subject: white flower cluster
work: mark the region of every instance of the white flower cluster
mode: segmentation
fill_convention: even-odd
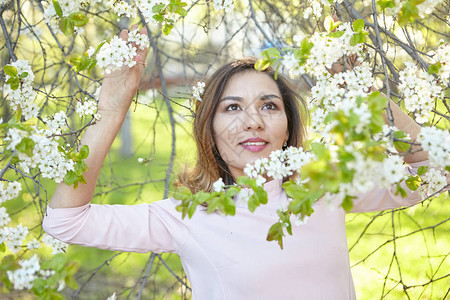
[[[97,110],[97,104],[95,101],[91,100],[85,100],[83,103],[79,102],[77,102],[75,110],[77,114],[78,112],[79,117],[82,117],[86,115],[94,115]]]
[[[142,14],[145,19],[146,23],[150,23],[148,24],[153,25],[157,24],[157,22],[153,17],[155,14],[154,10],[153,12],[153,7],[157,5],[161,5],[161,4],[166,6],[171,2],[168,0],[136,0],[135,2],[137,7]],[[167,15],[166,18],[167,18],[171,17]]]
[[[2,183],[0,180],[0,204],[6,201],[16,198],[19,194],[22,188],[20,183],[16,181],[12,182],[9,182],[7,186],[5,186],[3,181]]]
[[[9,102],[12,109],[17,110],[18,106],[20,106],[22,110],[23,117],[27,120],[37,116],[39,110],[38,106],[34,102],[36,97],[36,93],[31,85],[35,77],[30,65],[28,61],[24,60],[18,60],[8,65],[15,67],[19,76],[23,76],[26,72],[27,75],[20,79],[20,84],[18,89],[12,90],[10,84],[5,84],[5,92],[8,96]],[[6,82],[10,77],[7,74],[4,81]]]
[[[414,113],[416,117],[416,121],[419,123],[424,123],[428,121],[430,113],[434,106],[434,102],[436,98],[440,98],[443,96],[441,87],[437,83],[434,77],[421,69],[419,70],[415,64],[411,62],[405,62],[405,69],[399,73],[401,82],[398,89],[400,90],[405,102],[405,106],[407,110]]]
[[[306,19],[310,18],[311,13],[315,19],[319,19],[320,18],[322,14],[323,6],[327,6],[328,7],[330,6],[330,2],[326,0],[318,1],[320,0],[308,0],[310,1],[306,1],[307,5],[306,9],[304,11],[304,18]],[[341,3],[344,1],[342,0],[337,0],[333,2]]]
[[[234,8],[234,5],[233,0],[213,0],[213,5],[216,11],[219,11],[223,9],[227,13],[231,12]]]
[[[447,183],[446,176],[443,175],[439,170],[432,168],[430,168],[425,174],[421,176],[422,182],[421,188],[420,190],[422,198],[424,199],[429,196],[430,196],[439,191],[445,187]]]
[[[440,44],[440,45],[436,51],[436,52],[433,57],[433,63],[435,63],[439,62],[441,66],[441,67],[437,73],[443,82],[442,83],[443,86],[448,86],[450,83],[450,44],[445,44],[442,40]]]
[[[406,177],[403,167],[403,159],[399,156],[391,156],[380,162],[371,159],[364,156],[356,149],[357,145],[346,145],[346,150],[352,153],[355,159],[346,163],[347,168],[354,171],[352,182],[348,182],[340,184],[338,196],[342,199],[347,195],[352,196],[358,196],[370,190],[375,186],[378,186],[386,188],[390,188],[394,184],[398,183]]]
[[[114,36],[110,41],[104,44],[99,51],[96,56],[97,62],[97,67],[102,70],[103,73],[109,74],[113,71],[120,69],[123,66],[133,67],[136,63],[134,59],[136,55],[136,48],[126,42],[117,36]]]
[[[213,190],[216,192],[222,192],[224,189],[225,185],[222,178],[220,178],[215,182],[213,184]]]
[[[64,153],[61,153],[58,148],[59,145],[57,141],[59,137],[49,138],[47,134],[59,130],[55,127],[48,129],[38,129],[37,127],[33,127],[34,131],[30,134],[28,132],[14,128],[10,128],[4,140],[7,144],[6,148],[12,150],[21,142],[24,137],[28,136],[34,141],[35,145],[32,153],[32,157],[29,157],[26,153],[18,152],[17,153],[19,159],[18,166],[21,169],[27,174],[31,168],[39,167],[43,177],[52,179],[59,183],[59,182],[63,181],[64,177],[69,170],[74,170],[74,162],[70,159],[66,159]],[[58,120],[55,126],[59,126]]]
[[[12,253],[15,253],[19,251],[22,247],[23,241],[26,237],[28,233],[28,228],[19,224],[18,226],[14,227],[3,227],[1,231],[0,232],[0,243],[5,243]]]
[[[50,247],[52,248],[52,254],[65,253],[69,245],[56,239],[46,234],[43,234],[42,241],[44,243]]]
[[[149,47],[149,41],[148,37],[144,34],[141,34],[139,30],[136,28],[137,29],[130,30],[128,34],[128,42],[132,42],[136,44],[142,50]]]
[[[326,136],[329,131],[333,126],[333,124],[325,124],[324,120],[328,113],[342,109],[348,115],[352,112],[358,115],[359,122],[356,128],[357,132],[361,132],[365,126],[369,124],[371,119],[371,114],[366,103],[362,103],[359,107],[355,100],[359,97],[365,97],[369,95],[370,88],[373,84],[373,78],[370,70],[370,66],[366,63],[364,63],[349,71],[337,73],[332,76],[328,73],[318,76],[316,84],[312,89],[312,98],[309,104],[309,108],[311,112],[311,128],[313,132],[317,132],[321,136]]]
[[[281,63],[286,67],[291,77],[296,77],[304,74],[309,73],[315,76],[320,76],[329,72],[326,70],[331,68],[333,63],[337,62],[344,55],[360,54],[363,45],[359,44],[352,46],[350,44],[350,40],[354,33],[350,23],[343,23],[336,29],[339,31],[343,31],[344,33],[341,37],[333,38],[328,37],[325,33],[314,33],[309,39],[313,46],[305,63],[301,66],[292,53],[284,56]],[[297,37],[293,37],[297,47],[301,45],[302,40]]]
[[[204,82],[197,82],[197,85],[193,86],[192,85],[193,94],[193,98],[199,101],[202,101],[202,96],[204,92],[205,84]]]
[[[428,152],[429,159],[431,165],[442,168],[445,168],[446,166],[450,166],[450,134],[448,130],[444,130],[433,127],[422,127],[420,132],[418,136],[418,141],[420,142],[423,149]]]
[[[8,213],[7,212],[5,207],[0,207],[0,226],[2,227],[7,225],[11,220]]]
[[[63,130],[67,128],[67,119],[66,115],[64,111],[59,111],[61,112],[58,112],[53,115],[44,117],[43,119],[47,126],[45,133],[47,136],[55,134],[61,134]]]
[[[111,7],[115,14],[116,14],[120,17],[127,16],[125,17],[131,18],[135,18],[137,15],[136,7],[123,0],[118,1],[114,0],[110,0],[106,1],[107,6]]]
[[[266,182],[265,176],[275,179],[280,179],[294,174],[294,172],[300,172],[301,167],[308,163],[314,156],[311,152],[304,152],[302,148],[289,147],[285,150],[276,150],[271,153],[269,159],[267,158],[258,159],[252,164],[247,164],[244,170],[244,172],[249,178],[256,179],[256,183],[259,187]]]
[[[25,289],[31,289],[33,285],[33,281],[38,277],[37,275],[40,268],[39,260],[36,254],[28,260],[23,260],[19,261],[21,268],[14,271],[7,271],[8,278],[14,286],[14,289],[20,290]]]
[[[94,5],[96,3],[101,1],[99,0],[59,0],[58,2],[61,8],[63,17],[68,17],[70,14],[78,12],[82,7],[86,7],[90,5]],[[58,33],[62,33],[59,29],[58,23],[60,19],[56,12],[53,2],[49,1],[48,5],[44,11],[44,19],[47,24],[52,28],[52,30]],[[82,28],[75,27],[75,30],[78,34],[83,32]]]

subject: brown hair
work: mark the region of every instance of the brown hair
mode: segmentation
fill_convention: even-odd
[[[256,61],[256,58],[244,58],[227,63],[219,69],[207,80],[204,93],[202,96],[202,101],[196,101],[195,106],[195,114],[193,126],[193,133],[197,149],[197,160],[193,170],[186,169],[179,174],[177,185],[183,185],[187,187],[194,193],[202,190],[210,192],[215,181],[222,177],[225,184],[229,185],[235,183],[226,164],[220,155],[213,139],[213,121],[216,109],[223,92],[230,78],[234,75],[238,73],[250,70],[255,70],[254,66]],[[304,101],[297,93],[286,79],[279,74],[275,77],[275,71],[272,67],[262,71],[272,77],[277,85],[280,91],[284,105],[287,118],[289,137],[286,145],[298,147],[303,146],[303,141],[306,134],[306,126],[307,120],[306,105]]]

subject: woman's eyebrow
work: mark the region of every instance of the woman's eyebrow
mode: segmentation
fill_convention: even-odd
[[[236,96],[225,96],[227,97],[223,97],[220,101],[221,102],[227,100],[231,100],[242,101],[243,99],[242,97]]]
[[[281,97],[275,94],[265,94],[261,96],[260,95],[259,100],[268,100],[273,98],[277,98],[281,100]],[[220,102],[222,101],[229,100],[242,101],[243,99],[242,97],[236,96],[226,96],[221,99]]]
[[[277,98],[281,100],[281,97],[275,94],[265,94],[267,95],[262,95],[260,98],[260,100],[268,100],[273,98]]]

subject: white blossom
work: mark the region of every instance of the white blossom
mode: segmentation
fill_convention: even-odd
[[[421,144],[422,148],[427,151],[430,160],[430,164],[437,167],[445,168],[446,166],[450,166],[450,134],[448,130],[444,130],[433,127],[422,127],[420,132],[418,136],[418,140]]]
[[[126,42],[117,36],[115,36],[108,42],[104,43],[99,51],[96,56],[97,62],[97,67],[107,74],[119,69],[123,66],[133,67],[136,63],[135,59],[136,53],[136,48]]]
[[[420,69],[412,62],[405,62],[405,69],[399,73],[401,84],[400,82],[399,89],[405,101],[405,106],[407,110],[414,113],[416,117],[416,121],[419,123],[424,123],[428,121],[430,113],[434,106],[435,99],[443,97],[442,88],[437,83],[434,77]]]
[[[19,182],[15,181],[16,182],[9,182],[6,187],[4,182],[0,182],[0,204],[3,202],[16,198],[19,194],[22,188],[21,189],[21,185]]]
[[[224,189],[225,185],[222,178],[219,178],[218,180],[213,183],[213,188],[215,192],[222,192]]]
[[[42,239],[42,243],[43,243],[52,248],[52,254],[65,253],[67,249],[68,245],[46,234],[43,234]]]
[[[440,171],[434,168],[430,168],[425,174],[420,177],[423,181],[422,187],[421,185],[422,198],[426,198],[428,196],[432,195],[437,192],[444,188],[447,184],[446,176]]]
[[[194,86],[192,86],[193,94],[193,98],[199,101],[202,101],[202,96],[204,92],[205,84],[204,82],[196,82],[198,83]]]
[[[8,213],[7,212],[5,207],[0,207],[0,227],[6,226],[11,220]]]
[[[86,115],[94,115],[97,110],[97,103],[93,100],[85,100],[83,103],[79,102],[77,102],[75,110],[77,114],[78,112],[79,117],[82,117]]]
[[[12,271],[7,271],[8,279],[13,283],[14,289],[20,290],[25,289],[31,289],[33,285],[33,280],[37,279],[37,273],[40,269],[39,259],[36,254],[28,260],[20,260],[19,263],[22,268]]]
[[[227,13],[231,12],[234,8],[234,5],[233,0],[213,0],[213,5],[217,12],[223,9]]]

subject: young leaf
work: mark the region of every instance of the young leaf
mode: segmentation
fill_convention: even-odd
[[[17,68],[13,66],[7,65],[6,64],[3,68],[6,75],[10,76],[11,77],[16,77],[18,74]]]
[[[11,77],[5,82],[8,84],[9,84],[11,89],[13,90],[17,90],[19,88],[20,82],[19,78],[17,77]]]
[[[428,171],[429,167],[427,166],[421,166],[419,167],[417,172],[419,176],[423,175],[424,174]]]
[[[346,212],[350,212],[353,207],[353,203],[352,198],[354,197],[346,195],[348,196],[345,196],[341,205]]]
[[[53,0],[53,4],[55,11],[58,16],[58,17],[62,18],[63,16],[62,8],[61,7],[58,1],[54,0]]]
[[[73,25],[79,27],[83,26],[88,23],[89,20],[87,16],[79,12],[75,13],[73,13],[69,15],[70,20],[72,21]]]
[[[278,222],[277,222],[270,227],[267,237],[267,241],[277,241],[281,249],[283,249],[283,240],[282,240],[284,235],[283,230],[284,225]]]
[[[58,25],[60,30],[67,36],[73,34],[74,30],[74,25],[71,19],[69,18],[63,18],[59,20]]]
[[[89,146],[87,145],[83,145],[81,148],[79,154],[80,152],[80,158],[82,159],[86,159],[88,157],[89,153]]]
[[[364,25],[364,20],[362,19],[358,19],[354,21],[352,25],[354,32],[360,32],[364,29],[365,23]]]
[[[400,152],[407,152],[410,148],[410,144],[408,143],[397,140],[396,139],[393,143],[396,150]]]
[[[420,185],[421,181],[420,177],[418,176],[410,176],[405,182],[408,188],[413,191],[417,190]]]

